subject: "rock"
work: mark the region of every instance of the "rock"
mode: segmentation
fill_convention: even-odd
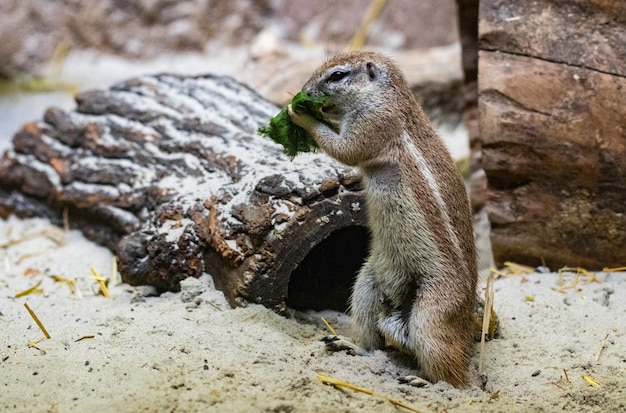
[[[553,1],[547,0],[525,0],[512,2],[504,0],[489,0],[481,2],[480,27],[480,49],[534,57],[538,59],[570,65],[622,76],[626,76],[626,66],[623,61],[626,54],[626,35],[624,29],[626,22],[626,3],[622,1],[602,0]]]
[[[551,268],[582,266],[592,269],[623,265],[626,260],[626,170],[626,82],[624,60],[626,53],[626,4],[622,2],[596,1],[559,2],[558,8],[547,1],[511,1],[489,0],[481,3],[479,74],[479,102],[483,165],[488,179],[487,206],[492,228],[492,242],[496,261],[512,260],[536,266],[544,264]]]

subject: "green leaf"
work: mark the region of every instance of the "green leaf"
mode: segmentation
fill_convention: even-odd
[[[261,125],[258,130],[259,134],[266,137],[283,146],[284,153],[292,159],[299,153],[306,152],[311,152],[317,150],[318,146],[314,139],[302,128],[293,123],[285,107],[265,125]],[[309,114],[318,120],[324,122],[324,120],[321,110],[327,100],[325,97],[313,99],[308,96],[305,92],[301,91],[295,95],[292,101],[292,107],[299,112],[304,112]]]

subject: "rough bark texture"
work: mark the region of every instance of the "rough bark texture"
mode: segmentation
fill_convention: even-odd
[[[42,121],[25,125],[13,138],[14,149],[6,152],[0,162],[0,213],[4,216],[11,212],[29,215],[46,215],[57,219],[67,208],[71,225],[78,227],[90,237],[116,251],[123,280],[131,284],[151,284],[162,290],[177,290],[181,279],[208,271],[233,304],[242,298],[276,308],[284,307],[291,273],[315,246],[342,228],[366,225],[359,176],[321,154],[300,155],[292,163],[282,153],[281,147],[256,135],[257,126],[277,113],[279,109],[243,85],[227,77],[190,77],[160,75],[135,79],[117,85],[108,90],[82,93],[77,98],[77,109],[73,113],[50,108]]]
[[[492,240],[496,261],[514,260],[532,264],[545,263],[554,268],[579,265],[593,269],[626,264],[626,104],[626,3],[607,0],[549,1],[516,1],[489,0],[481,2],[479,96],[483,164],[489,183],[487,204],[492,228]]]

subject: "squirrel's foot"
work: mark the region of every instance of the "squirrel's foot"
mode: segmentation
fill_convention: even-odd
[[[481,390],[486,391],[486,387],[488,380],[488,378],[486,374],[477,372],[478,371],[471,371],[470,374],[470,384],[479,387]]]
[[[338,351],[345,351],[351,355],[365,355],[367,350],[353,343],[346,338],[341,336],[333,335],[329,335],[322,338],[321,341],[325,342],[325,347],[327,351],[337,352]]]
[[[412,375],[408,375],[406,376],[401,377],[397,380],[402,384],[407,384],[411,386],[421,388],[430,386],[432,383],[418,376]]]

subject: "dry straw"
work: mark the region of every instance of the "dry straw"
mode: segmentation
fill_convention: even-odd
[[[400,401],[387,397],[387,396],[375,394],[372,390],[365,389],[344,381],[339,380],[325,375],[317,374],[317,378],[325,384],[331,385],[335,387],[346,388],[351,390],[369,395],[389,402],[395,406],[401,407],[409,411],[416,413],[420,413],[420,411]]]
[[[321,317],[321,319],[330,332],[331,334],[336,336],[337,334],[335,330],[324,317]]]
[[[29,313],[41,330],[45,336],[45,338],[49,339],[51,338],[48,332],[45,328],[42,323],[34,312],[27,303],[23,303],[25,307]]]
[[[99,283],[100,291],[101,294],[107,298],[111,298],[110,294],[107,287],[108,279],[105,278],[100,275],[95,268],[93,265],[90,269],[93,275],[89,277],[95,280]]]
[[[484,367],[485,341],[488,336],[491,340],[495,336],[497,320],[493,307],[494,301],[494,280],[495,282],[494,272],[491,272],[488,278],[484,289],[485,295],[485,301],[482,327],[480,349],[479,370],[480,374],[484,371]]]
[[[43,280],[39,280],[35,285],[23,291],[19,292],[15,294],[15,298],[19,298],[32,294],[42,294],[44,290],[39,288],[42,283]]]

